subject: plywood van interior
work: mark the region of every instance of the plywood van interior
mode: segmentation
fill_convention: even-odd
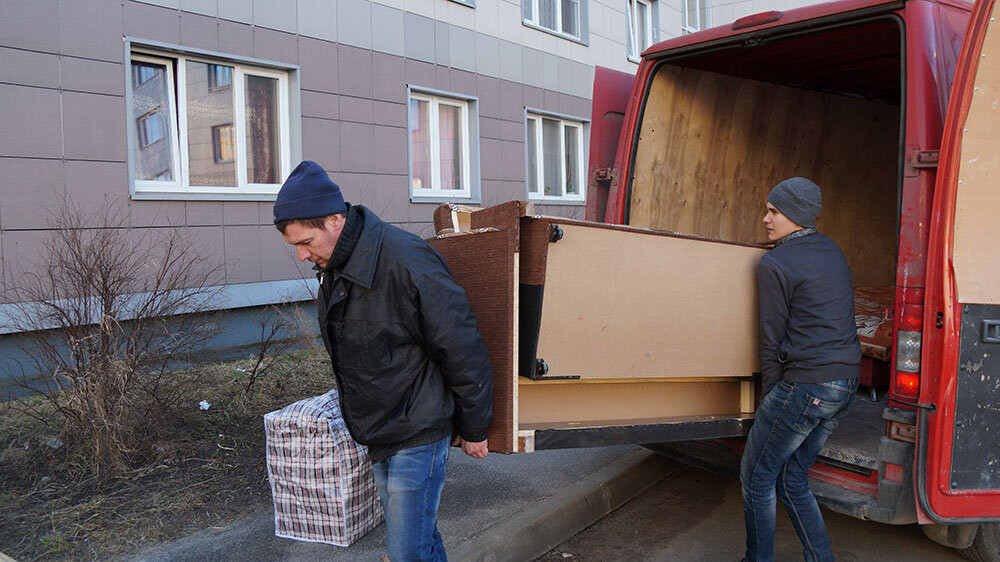
[[[626,204],[626,224],[743,243],[767,241],[762,221],[767,193],[779,181],[796,175],[810,178],[823,188],[823,208],[817,223],[818,230],[835,240],[846,255],[855,287],[888,287],[895,284],[902,160],[903,70],[901,23],[894,16],[832,27],[825,30],[758,39],[759,43],[671,56],[655,67],[639,121]],[[850,419],[844,421],[824,452],[825,457],[875,470],[879,438],[885,433],[881,413],[885,400],[874,402],[860,395]]]

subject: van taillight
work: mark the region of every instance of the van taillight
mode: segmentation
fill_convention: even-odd
[[[922,344],[923,304],[924,291],[920,289],[914,289],[906,288],[904,292],[903,301],[899,317],[899,325],[897,329],[896,350],[896,373],[894,385],[894,391],[897,396],[916,399],[919,395]]]

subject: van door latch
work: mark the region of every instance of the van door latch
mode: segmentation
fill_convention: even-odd
[[[1000,320],[983,320],[981,334],[983,343],[1000,343]]]
[[[931,168],[937,168],[939,163],[940,153],[938,150],[923,150],[925,151],[914,150],[911,154],[911,158],[908,167],[915,171],[915,170]]]

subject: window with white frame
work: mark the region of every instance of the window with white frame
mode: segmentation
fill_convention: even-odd
[[[654,42],[654,30],[653,15],[655,3],[650,0],[627,0],[627,16],[626,20],[627,30],[627,58],[638,63],[639,55],[649,47]]]
[[[707,29],[710,25],[710,13],[709,0],[683,0],[682,21],[682,33],[692,33],[703,29]]]
[[[470,147],[470,100],[411,90],[409,95],[408,118],[411,193],[414,198],[425,197],[440,199],[471,198],[473,193],[472,155]]]
[[[526,182],[529,199],[536,200],[569,201],[585,201],[584,176],[584,122],[549,115],[528,113],[526,117]]]
[[[290,168],[290,117],[287,72],[203,57],[132,51],[129,116],[132,132],[130,160],[135,194],[267,195],[276,193]]]
[[[550,30],[557,33],[569,36],[575,39],[581,39],[581,0],[522,0],[522,18],[523,22]]]

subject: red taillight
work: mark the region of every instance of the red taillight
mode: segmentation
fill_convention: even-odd
[[[906,397],[915,399],[919,397],[920,373],[913,373],[897,371],[895,381],[895,395],[902,397]]]
[[[769,11],[761,13],[743,17],[734,21],[731,27],[732,30],[737,30],[761,25],[778,21],[783,16],[783,12],[779,11]]]
[[[911,331],[918,332],[922,331],[923,319],[923,311],[924,289],[906,288],[904,290],[902,308],[900,316],[900,324],[897,329],[904,331]]]

